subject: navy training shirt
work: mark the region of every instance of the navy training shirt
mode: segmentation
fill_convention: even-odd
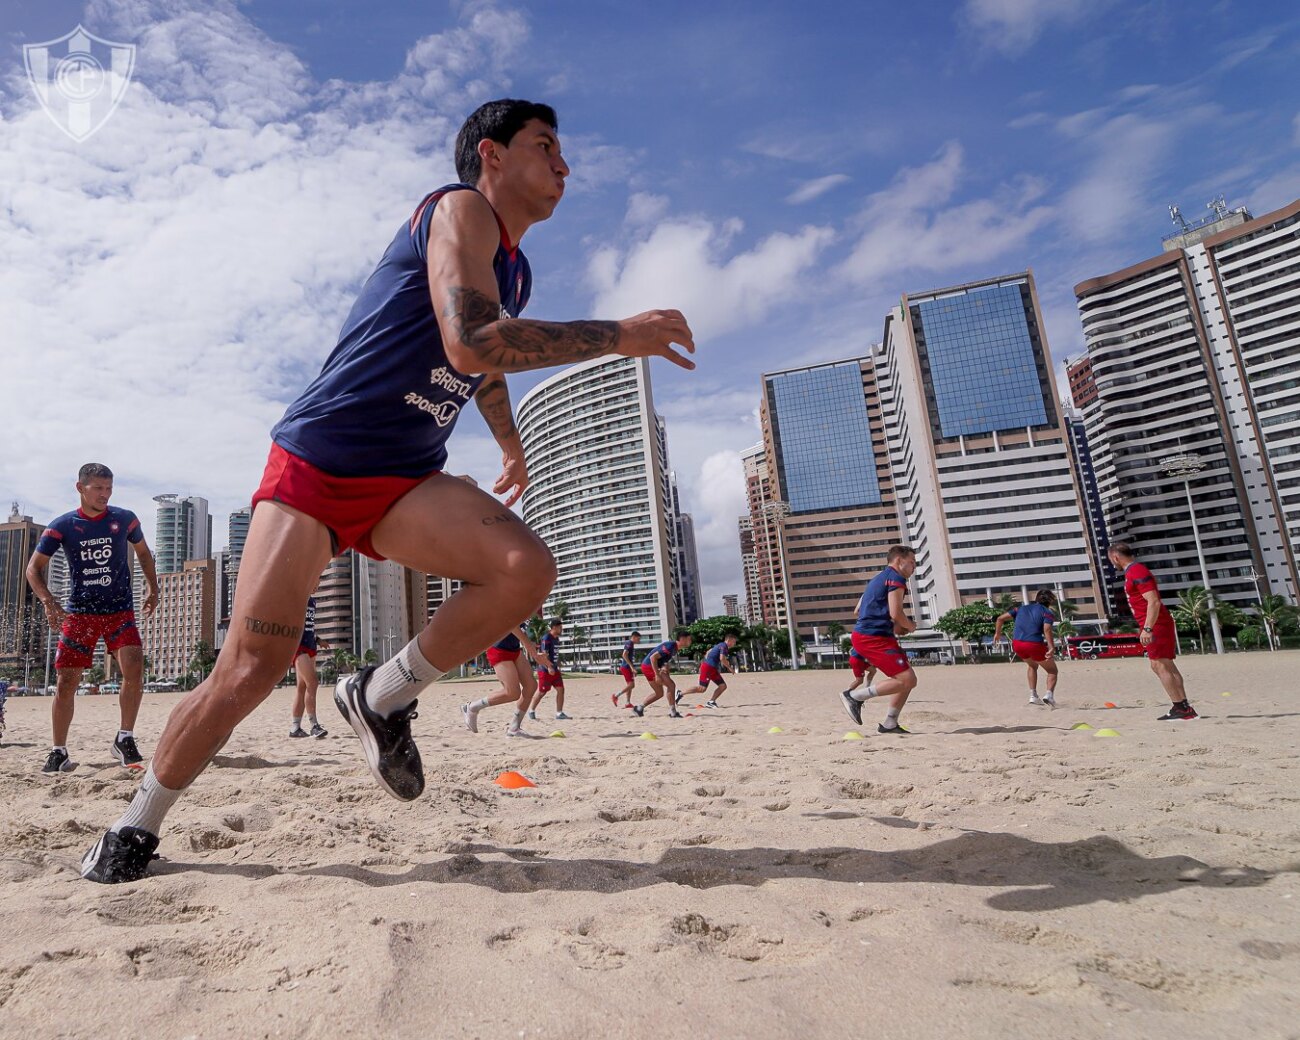
[[[887,567],[868,583],[858,605],[858,618],[853,631],[863,635],[878,636],[894,636],[894,623],[889,610],[888,596],[891,591],[898,588],[906,589],[906,579],[892,565]]]
[[[37,552],[51,556],[62,547],[69,568],[70,588],[65,608],[69,613],[108,614],[134,609],[129,560],[128,543],[138,543],[144,538],[138,519],[132,511],[109,505],[101,516],[91,518],[79,508],[55,519],[44,531],[36,547]]]
[[[518,629],[508,633],[494,644],[492,648],[508,652],[521,650],[522,644],[518,636]]]
[[[706,654],[704,659],[707,664],[720,671],[721,669],[721,657],[729,653],[729,648],[724,640],[713,646]]]
[[[1056,620],[1053,613],[1043,605],[1034,602],[1013,607],[1009,612],[1014,620],[1013,640],[1045,644],[1043,628],[1045,623],[1055,624]]]
[[[313,595],[308,600],[300,642],[301,647],[311,651],[317,650],[317,643],[315,623],[316,607],[316,601]]]
[[[329,474],[344,477],[377,476],[422,477],[446,465],[446,442],[463,407],[471,400],[485,376],[464,376],[449,364],[430,295],[427,250],[430,222],[438,201],[450,192],[476,189],[455,183],[426,196],[397,234],[361,291],[342,327],[338,343],[320,372],[271,431],[274,443]],[[531,273],[525,254],[509,245],[502,226],[501,241],[493,262],[503,317],[519,317],[531,293]]]
[[[559,639],[548,632],[542,638],[539,645],[541,654],[545,656],[548,661],[558,669],[559,661],[558,657],[559,643]]]
[[[675,640],[667,640],[658,645],[644,658],[643,663],[655,668],[653,657],[657,654],[661,657],[660,666],[664,665],[675,657],[678,648]]]

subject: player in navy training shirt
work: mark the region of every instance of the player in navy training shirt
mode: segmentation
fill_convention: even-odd
[[[319,681],[316,660],[319,648],[329,649],[329,645],[323,640],[318,640],[315,624],[316,601],[313,595],[308,602],[298,648],[295,652],[293,663],[296,680],[296,691],[292,709],[290,738],[303,738],[309,736],[319,739],[326,737],[329,733],[320,723],[316,714],[316,700]],[[304,713],[311,725],[309,732],[301,727]]]
[[[554,618],[549,623],[547,632],[538,643],[538,668],[537,672],[538,688],[531,701],[528,716],[533,722],[537,720],[536,709],[547,693],[554,689],[556,697],[556,720],[567,720],[571,718],[563,711],[565,694],[564,679],[559,666],[559,638],[563,630],[562,619]]]
[[[361,292],[320,375],[277,425],[244,549],[229,633],[211,676],[173,708],[151,767],[129,809],[82,859],[82,877],[109,883],[140,878],[153,855],[165,814],[245,717],[264,701],[293,658],[309,596],[330,557],[348,547],[463,583],[413,641],[382,665],[339,679],[334,700],[355,732],[372,777],[395,798],[411,800],[424,790],[424,773],[410,727],[417,697],[441,675],[473,657],[541,606],[555,581],[555,561],[545,544],[510,511],[529,481],[504,375],[609,356],[661,357],[690,370],[694,344],[689,326],[680,311],[650,311],[622,321],[543,322],[519,317],[532,279],[518,243],[530,227],[550,217],[564,194],[569,168],[562,155],[555,112],[547,105],[505,98],[480,106],[462,125],[455,145],[458,183],[429,193],[414,206]],[[473,399],[502,450],[503,468],[490,494],[440,471],[447,437],[468,400]]]
[[[1012,650],[1027,665],[1028,675],[1029,703],[1033,705],[1045,705],[1053,709],[1057,706],[1054,695],[1059,675],[1058,667],[1053,657],[1053,629],[1056,619],[1051,610],[1056,601],[1055,595],[1048,589],[1038,591],[1033,602],[1016,606],[998,617],[995,624],[994,644],[1001,639],[1004,621],[1013,621]],[[1047,695],[1040,699],[1037,690],[1037,673],[1040,666],[1047,675]]]
[[[623,706],[629,709],[632,705],[632,694],[635,686],[636,666],[634,659],[634,651],[641,638],[640,632],[633,630],[623,646],[618,668],[625,682],[624,689],[612,695],[612,702],[615,707],[619,706],[619,696],[627,695],[627,703]]]
[[[159,593],[154,561],[134,513],[108,504],[113,491],[113,471],[99,463],[82,465],[76,485],[80,500],[79,508],[56,518],[45,530],[27,566],[26,577],[35,594],[44,605],[50,629],[60,634],[56,656],[57,690],[52,707],[53,744],[42,771],[53,774],[74,768],[65,746],[75,710],[75,695],[85,669],[92,666],[96,646],[101,638],[121,669],[120,728],[111,748],[114,756],[123,766],[139,766],[143,760],[133,736],[143,690],[143,652],[136,622],[131,581],[130,554],[133,550],[150,589],[141,610],[146,617],[153,613]],[[58,550],[64,553],[70,579],[67,603],[61,606],[47,587],[46,577],[50,560]]]
[[[917,625],[905,614],[904,601],[908,579],[917,567],[915,550],[902,544],[890,547],[885,569],[870,581],[859,601],[857,622],[851,634],[851,643],[870,665],[885,673],[886,679],[867,683],[865,691],[842,691],[841,698],[846,711],[856,724],[861,724],[861,702],[879,696],[892,698],[884,721],[878,725],[878,733],[907,734],[898,721],[901,711],[917,681],[916,675],[896,637],[914,631]]]
[[[716,689],[711,699],[705,701],[705,707],[712,708],[719,707],[717,700],[728,688],[721,671],[725,668],[734,674],[735,670],[728,655],[739,640],[739,634],[732,629],[724,632],[724,639],[710,648],[701,663],[697,685],[683,693],[685,697],[707,692],[710,683],[716,684]]]
[[[508,737],[525,736],[522,723],[538,685],[537,679],[528,664],[529,658],[538,659],[541,653],[520,625],[512,630],[486,650],[486,658],[501,684],[501,690],[461,706],[464,726],[471,732],[478,733],[478,713],[485,708],[506,703],[514,703],[517,709],[505,732]]]
[[[677,692],[675,683],[668,668],[677,653],[691,645],[692,637],[688,629],[679,626],[674,632],[673,638],[660,643],[646,655],[641,666],[642,672],[649,682],[653,692],[641,703],[632,707],[638,717],[643,716],[646,707],[663,697],[667,697],[669,701],[669,717],[681,718],[676,706],[681,697]]]

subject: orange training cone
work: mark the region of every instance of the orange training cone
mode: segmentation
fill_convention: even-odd
[[[1105,702],[1103,707],[1107,709],[1113,709],[1118,708],[1116,704],[1112,702]]]
[[[533,788],[537,785],[516,771],[504,771],[493,782],[497,785],[505,789]]]

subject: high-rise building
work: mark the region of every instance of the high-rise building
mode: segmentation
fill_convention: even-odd
[[[1162,461],[1171,456],[1193,454],[1204,468],[1189,481],[1209,579],[1217,598],[1246,607],[1264,590],[1282,594],[1294,602],[1300,585],[1295,561],[1300,547],[1300,358],[1300,201],[1255,219],[1245,208],[1231,211],[1219,199],[1212,216],[1189,226],[1174,209],[1180,231],[1163,242],[1163,254],[1075,286],[1097,398],[1084,409],[1107,531],[1111,539],[1131,541],[1171,593],[1203,582],[1182,477],[1167,475]]]
[[[724,594],[722,598],[723,602],[722,612],[724,616],[736,617],[740,615],[739,598],[737,594]]]
[[[904,297],[886,318],[883,341],[874,356],[894,479],[908,543],[917,549],[919,564],[910,589],[917,620],[925,627],[955,606],[1008,593],[1021,600],[1046,587],[1074,603],[1081,619],[1105,615],[1081,518],[1086,511],[1076,478],[1032,275],[1027,272]]]
[[[181,496],[174,494],[162,494],[153,499],[157,503],[156,534],[153,547],[158,573],[180,572],[187,560],[210,559],[212,555],[211,542],[211,520],[206,499],[198,496]]]
[[[137,621],[144,650],[150,661],[150,671],[161,678],[174,679],[185,675],[200,641],[215,649],[216,595],[216,569],[213,559],[184,561],[181,571],[159,573],[159,601],[151,618],[138,615]]]
[[[678,484],[675,472],[670,472],[669,482],[671,499],[672,547],[675,557],[675,565],[673,569],[673,581],[676,614],[681,624],[690,624],[701,617],[702,605],[698,556],[692,514],[682,511]],[[666,436],[663,447],[666,452]]]
[[[228,515],[228,533],[227,549],[228,557],[224,571],[224,586],[222,594],[223,608],[220,617],[228,619],[232,610],[239,569],[251,521],[252,507],[248,506],[241,509],[233,511]]]
[[[738,520],[746,588],[747,623],[771,626],[784,625],[787,618],[785,592],[786,584],[782,570],[776,523],[780,511],[777,505],[765,446],[761,443],[741,452],[749,513]]]
[[[1105,615],[1123,615],[1125,598],[1119,576],[1105,551],[1110,543],[1090,446],[1086,420],[1083,413],[1077,408],[1062,401],[1062,406],[1076,479],[1085,505],[1085,531],[1095,574],[1099,576]]]
[[[21,513],[18,502],[14,502],[8,520],[0,524],[0,677],[26,682],[30,677],[30,668],[40,667],[43,673],[48,628],[43,605],[35,596],[26,580],[26,568],[44,529],[30,517]],[[63,557],[61,551],[54,556]]]
[[[738,518],[738,532],[745,594],[742,602],[740,615],[749,626],[762,622],[761,611],[762,595],[759,579],[758,556],[755,546],[752,516],[746,515]]]
[[[776,539],[777,573],[787,577],[795,627],[806,640],[814,639],[814,630],[851,621],[866,582],[884,565],[889,546],[899,541],[901,531],[874,368],[869,356],[763,374],[764,393],[760,409],[771,498],[751,515],[755,533],[770,528]]]
[[[315,595],[316,601],[315,625],[318,639],[327,643],[331,650],[337,649],[355,653],[354,626],[355,619],[353,589],[353,579],[355,552],[350,549],[331,560],[322,573]]]
[[[412,583],[423,588],[426,576],[411,571],[392,560],[376,561],[362,554],[353,554],[354,653],[362,657],[372,649],[378,662],[386,661],[408,643],[414,634],[416,621],[412,613]],[[417,624],[423,628],[422,618]]]
[[[547,608],[562,600],[569,607],[568,632],[581,628],[589,643],[580,650],[600,661],[618,655],[629,630],[638,629],[647,643],[666,637],[677,620],[671,577],[675,564],[670,531],[671,502],[662,423],[654,412],[648,363],[644,358],[589,361],[562,371],[534,387],[518,404],[518,424],[529,464],[531,483],[522,500],[524,518],[555,554],[559,574]]]

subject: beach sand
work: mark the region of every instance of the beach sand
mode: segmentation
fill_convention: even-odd
[[[642,722],[609,705],[617,677],[568,677],[570,721],[529,723],[537,735],[563,727],[565,738],[506,740],[507,707],[484,711],[478,736],[460,728],[459,703],[489,690],[486,682],[441,684],[423,698],[415,725],[430,785],[421,800],[401,804],[379,791],[323,687],[324,740],[287,740],[289,691],[279,691],[250,718],[171,814],[151,878],[107,888],[77,878],[79,857],[128,802],[139,777],[111,763],[115,698],[79,698],[70,747],[77,771],[52,778],[39,773],[48,742],[48,699],[11,699],[0,761],[0,1037],[397,1037],[406,1038],[821,1037],[1300,1038],[1300,652],[1180,659],[1200,721],[1157,723],[1167,702],[1144,661],[1065,662],[1057,711],[1027,706],[1021,666],[929,667],[904,715],[908,738],[876,734],[883,706],[867,704],[860,742],[841,739],[851,726],[836,697],[847,671],[736,675],[720,710],[671,721],[660,701]],[[176,695],[148,695],[136,733],[147,756]],[[508,793],[491,782],[504,769],[520,770],[537,788]]]

